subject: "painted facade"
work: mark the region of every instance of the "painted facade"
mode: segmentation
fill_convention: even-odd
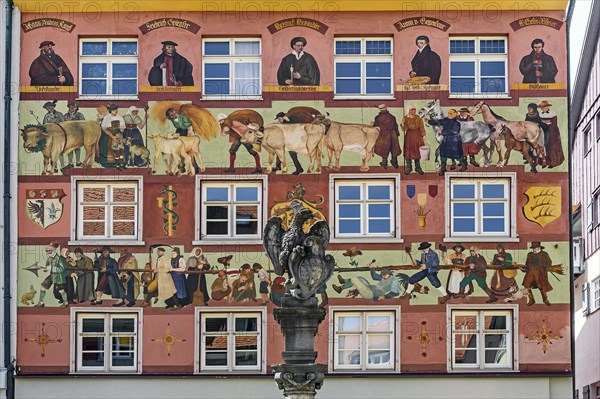
[[[571,393],[568,141],[564,4],[553,4],[532,13],[521,10],[407,11],[384,9],[362,12],[342,7],[334,10],[253,12],[164,11],[43,13],[22,2],[19,131],[17,363],[18,381],[28,395],[35,395],[35,376],[50,379],[116,374],[139,378],[164,375],[215,377],[235,377],[261,387],[261,397],[279,397],[273,385],[271,365],[278,363],[284,340],[271,314],[284,289],[284,279],[275,274],[261,247],[266,219],[278,215],[286,225],[300,205],[310,208],[315,220],[327,220],[332,228],[331,252],[338,265],[319,297],[329,314],[316,339],[318,362],[328,365],[334,390],[323,390],[324,397],[353,396],[344,379],[369,373],[386,398],[394,392],[392,376],[464,375],[513,381],[517,375],[542,377],[550,398]],[[527,382],[508,389],[515,398],[532,387]]]

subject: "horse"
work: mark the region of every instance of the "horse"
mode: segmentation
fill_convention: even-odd
[[[537,173],[536,167],[537,165],[537,161],[535,156],[532,155],[533,151],[530,145],[525,141],[519,141],[514,138],[514,136],[508,127],[502,123],[500,133],[504,138],[505,142],[506,152],[503,162],[501,166],[505,166],[510,158],[511,152],[513,150],[519,151],[531,166],[531,172]]]
[[[503,124],[510,130],[514,138],[518,141],[525,141],[532,146],[538,156],[545,164],[544,133],[541,127],[536,123],[528,121],[509,121],[497,114],[482,100],[469,110],[472,116],[481,113],[485,123],[492,125],[495,129],[491,135],[491,140],[495,143],[499,158],[497,166],[500,166],[504,164],[501,151],[500,140],[502,140],[502,136],[500,132]]]
[[[461,126],[460,133],[461,139],[463,144],[474,143],[484,150],[484,167],[489,166],[491,162],[492,150],[493,147],[488,147],[485,143],[491,136],[492,130],[488,124],[480,121],[460,121]],[[445,116],[438,100],[437,99],[430,102],[419,110],[418,113],[419,117],[429,116],[432,119],[443,119]],[[440,144],[442,143],[443,139],[440,129],[434,129],[436,133],[435,135],[436,141]],[[436,163],[439,153],[439,146],[436,150]]]

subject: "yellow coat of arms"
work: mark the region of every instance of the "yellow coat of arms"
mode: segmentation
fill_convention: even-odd
[[[560,217],[562,212],[562,191],[560,186],[548,186],[538,187],[532,186],[523,193],[527,196],[528,201],[523,208],[523,212],[526,218],[531,221],[540,225],[542,228]]]

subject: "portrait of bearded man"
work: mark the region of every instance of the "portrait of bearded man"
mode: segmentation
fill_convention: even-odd
[[[160,43],[163,45],[161,54],[156,57],[150,70],[148,77],[149,84],[152,86],[194,86],[194,80],[192,75],[193,69],[193,65],[184,57],[179,54],[176,49],[178,44],[172,41],[164,41]]]
[[[29,75],[31,79],[30,86],[74,86],[74,80],[73,76],[62,58],[54,52],[55,43],[51,41],[44,41],[39,44],[40,54],[32,63],[29,70]]]

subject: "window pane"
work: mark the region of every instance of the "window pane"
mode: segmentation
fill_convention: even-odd
[[[390,323],[391,319],[390,316],[380,315],[367,316],[367,327],[368,331],[390,331],[391,327]]]
[[[505,198],[505,185],[503,184],[483,184],[482,186],[482,190],[483,198],[488,199],[500,198],[503,199]]]
[[[375,41],[367,40],[366,43],[366,54],[391,54],[391,40],[385,40]]]
[[[342,233],[347,234],[356,233],[360,233],[360,221],[358,220],[339,220],[339,232]]]
[[[507,345],[506,339],[507,335],[505,334],[486,334],[485,337],[485,348],[495,348],[493,349],[502,348],[506,348],[506,343]]]
[[[243,223],[252,220],[258,220],[258,206],[236,206],[235,210],[236,214],[236,220],[239,223]]]
[[[366,83],[366,94],[386,94],[391,93],[391,79],[368,79]]]
[[[369,218],[379,217],[391,218],[391,208],[390,204],[370,204],[368,205],[369,213]]]
[[[115,366],[126,367],[130,367],[134,366],[134,353],[132,352],[120,352],[116,353],[113,353],[112,358],[112,365]]]
[[[492,349],[494,350],[486,349],[485,352],[485,363],[487,364],[508,365],[507,350],[505,349]]]
[[[386,200],[391,198],[391,192],[390,194],[391,187],[388,185],[369,185],[367,189],[368,199],[371,200],[379,200],[383,199]]]
[[[495,61],[493,62],[481,62],[481,76],[493,76],[491,77],[504,76],[505,74],[505,61]]]
[[[107,78],[107,63],[82,63],[82,79],[91,78]]]
[[[82,45],[82,55],[107,55],[107,51],[108,47],[107,42],[83,42]]]
[[[105,215],[106,210],[105,207],[99,206],[84,206],[83,208],[82,206],[83,212],[83,220],[90,221],[94,220],[96,221],[101,220],[101,221],[105,220],[106,214]]]
[[[134,206],[113,206],[113,220],[134,220],[135,218],[135,213],[136,207]]]
[[[453,218],[454,229],[452,229],[456,232],[474,232],[475,230],[475,219],[457,218]]]
[[[340,350],[338,353],[338,363],[340,366],[345,365],[359,365],[361,361],[360,356],[360,351],[356,350],[343,350],[345,351]]]
[[[260,63],[244,63],[234,63],[235,77],[237,79],[254,79],[259,78],[260,72]]]
[[[474,217],[475,215],[475,204],[473,203],[454,203],[453,206],[453,216],[456,217]]]
[[[112,94],[118,95],[119,94],[137,94],[137,80],[113,80],[112,84]]]
[[[475,40],[450,40],[450,54],[467,53],[475,53]]]
[[[120,187],[115,187],[113,190],[113,201],[116,202],[131,202],[135,201],[136,189],[131,187],[126,188]]]
[[[112,64],[112,70],[113,78],[121,79],[132,78],[137,78],[137,64],[133,63],[129,63],[127,64]]]
[[[83,193],[83,201],[86,202],[103,202],[105,201],[106,189],[104,188],[90,188],[86,187],[82,189]]]
[[[361,77],[361,67],[360,63],[347,63],[337,62],[335,66],[336,68],[336,77],[340,78],[341,77]]]
[[[502,40],[481,40],[480,43],[480,53],[504,53],[506,52],[505,47],[505,40],[501,39]]]
[[[390,233],[391,228],[390,227],[390,221],[388,220],[375,220],[369,219],[368,224],[369,233]]]
[[[336,79],[336,93],[341,94],[361,94],[361,83],[360,79],[345,80]]]
[[[112,45],[112,55],[137,55],[137,42],[113,42]]]
[[[366,78],[377,77],[391,77],[391,63],[387,62],[376,62],[378,63],[366,62]]]
[[[356,204],[340,204],[338,210],[339,208],[339,217],[342,218],[360,218],[361,214],[361,209],[360,205]]]
[[[231,94],[230,87],[230,80],[211,80],[209,81],[205,81],[205,93],[208,95],[216,95],[218,94],[223,95],[227,95]]]
[[[238,217],[238,219],[236,222],[236,227],[235,234],[238,235],[254,235],[258,234],[258,222],[256,221],[240,221]]]
[[[360,331],[361,325],[361,320],[360,316],[344,316],[337,318],[337,331],[342,332]]]
[[[206,234],[209,235],[228,235],[228,222],[224,221],[226,222],[207,222],[206,227]]]
[[[335,46],[335,54],[361,54],[361,41],[336,41]]]
[[[228,193],[228,188],[226,187],[208,187],[206,190],[206,201],[227,201],[229,200]]]
[[[227,366],[227,352],[220,351],[216,351],[212,349],[207,349],[205,355],[206,366]],[[220,338],[225,338],[223,337],[217,337]]]
[[[229,55],[229,42],[205,42],[204,45],[204,51],[205,51],[204,55]]]
[[[134,347],[134,337],[128,336],[130,337],[113,337],[112,340],[112,351],[115,352],[129,352],[133,351]]]
[[[505,78],[481,78],[481,93],[501,93],[506,92]]]
[[[135,319],[131,318],[132,319],[114,318],[112,320],[112,332],[119,333],[131,333],[135,332]]]
[[[454,317],[454,324],[453,328],[456,330],[461,329],[469,330],[473,330],[477,329],[477,316],[473,315],[463,315],[459,316]]]
[[[205,326],[204,331],[209,332],[220,332],[227,331],[227,318],[225,317],[210,317],[204,319]]]
[[[236,187],[235,189],[236,201],[243,202],[247,202],[258,201],[258,188],[256,187]]]
[[[83,235],[86,236],[96,236],[100,235],[101,236],[105,235],[105,222],[84,222],[83,225]]]
[[[255,317],[235,317],[235,332],[258,332],[258,319]]]
[[[484,218],[483,221],[483,232],[489,233],[496,232],[500,232],[500,233],[505,231],[505,221],[504,219],[494,218]]]
[[[458,364],[477,364],[477,351],[474,349],[470,349],[468,350],[455,350],[455,363]]]
[[[450,75],[453,77],[463,76],[470,77],[475,76],[475,62],[461,62],[455,61],[450,63]]]
[[[130,236],[135,235],[135,222],[131,221],[133,222],[114,222],[113,225],[113,235],[116,236]]]
[[[389,365],[391,364],[390,359],[391,359],[390,352],[389,350],[369,350],[368,353],[368,363],[371,365]]]
[[[228,209],[229,209],[227,205],[222,206],[218,206],[212,205],[214,206],[207,206],[206,209],[206,218],[209,220],[227,220],[228,218]]]
[[[205,63],[205,78],[209,79],[222,78],[229,78],[229,63]]]
[[[338,336],[338,346],[339,350],[360,350],[361,344],[361,336],[357,334],[349,335],[342,334]]]
[[[339,186],[338,189],[338,199],[341,200],[360,200],[360,186]]]
[[[483,206],[483,215],[484,217],[495,216],[502,217],[506,215],[504,215],[505,205],[502,203],[484,203]]]
[[[82,332],[87,333],[91,333],[93,332],[100,333],[104,332],[104,319],[102,318],[95,319],[91,318],[87,318],[82,320]]]
[[[236,366],[254,366],[258,365],[258,360],[257,351],[236,351],[235,358],[235,362]]]
[[[452,198],[455,199],[474,199],[475,197],[475,185],[469,184],[470,185],[460,184],[454,184],[453,187],[452,194]]]
[[[86,352],[82,353],[82,366],[85,367],[103,367],[104,365],[104,354],[102,351],[101,353],[95,352],[87,353],[89,352]]]
[[[236,55],[260,55],[260,41],[245,42],[247,41],[236,41],[234,44],[234,50]]]
[[[385,334],[387,335],[369,335],[368,338],[368,348],[369,350],[378,349],[389,349],[390,347],[391,339],[390,335]]]
[[[94,351],[103,351],[104,349],[104,338],[102,337],[83,337],[82,340],[82,351],[87,351],[85,352]]]
[[[454,93],[471,93],[475,92],[475,78],[450,78],[450,91]]]
[[[258,347],[258,337],[255,335],[235,335],[235,346],[236,350],[253,351],[256,355],[256,351]]]

